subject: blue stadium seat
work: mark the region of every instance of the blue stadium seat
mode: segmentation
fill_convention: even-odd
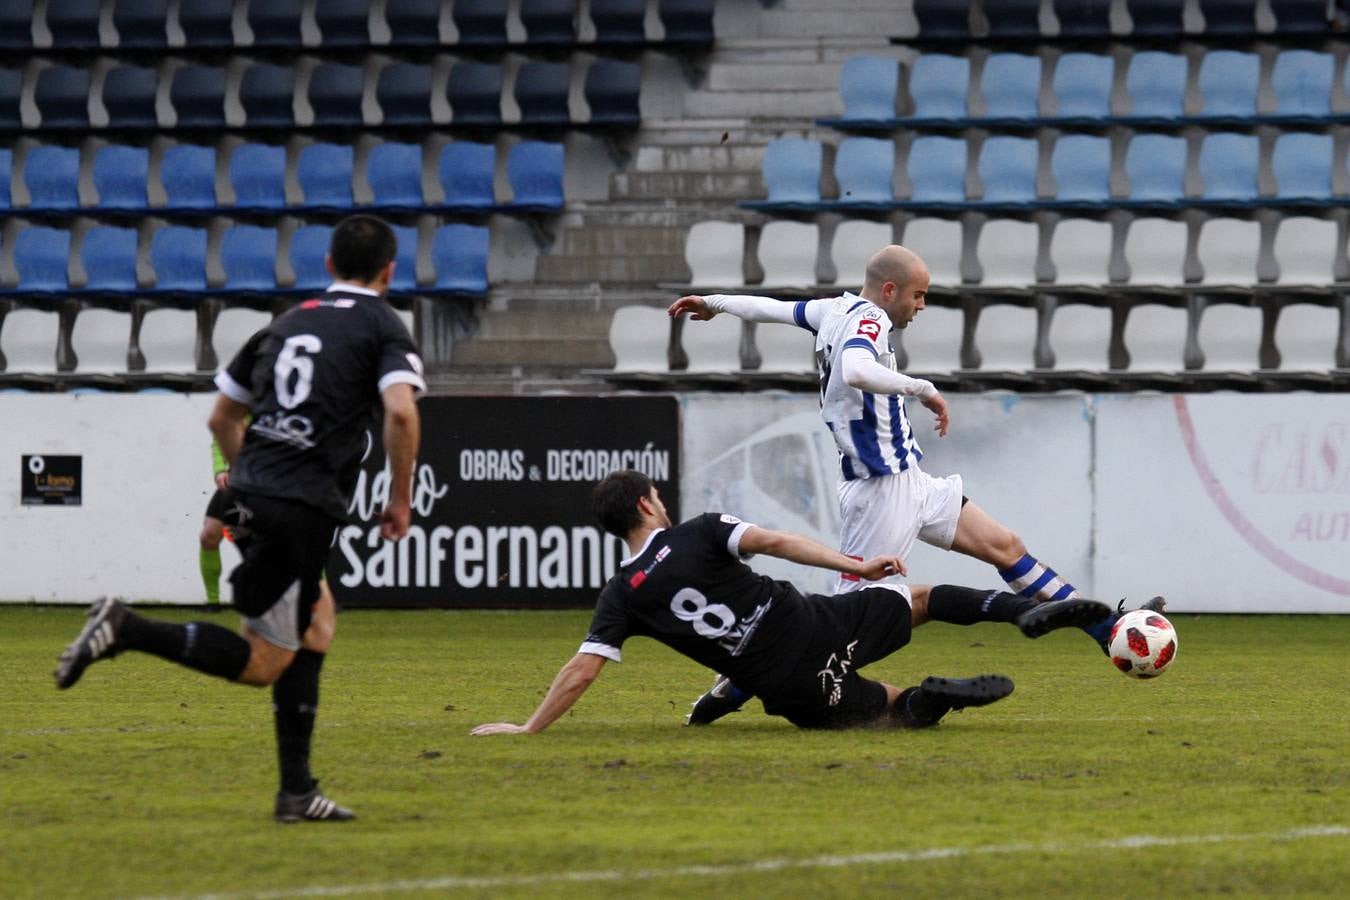
[[[641,122],[640,101],[641,77],[641,63],[607,59],[596,59],[591,64],[584,79],[583,93],[590,110],[589,124],[595,125],[632,126]]]
[[[107,71],[102,87],[102,101],[109,118],[108,128],[156,128],[158,123],[156,112],[156,96],[158,88],[158,76],[154,69],[129,66],[118,66]]]
[[[18,280],[13,292],[18,294],[61,292],[67,291],[69,286],[68,273],[71,237],[67,230],[38,226],[31,226],[20,230],[14,244],[13,257]]]
[[[966,102],[969,80],[969,61],[964,57],[935,54],[923,54],[915,62],[910,71],[909,92],[914,104],[912,119],[953,122],[967,117]]]
[[[645,42],[645,0],[591,0],[590,16],[596,31],[596,43],[640,44]]]
[[[1317,118],[1330,116],[1335,63],[1333,54],[1306,50],[1285,50],[1278,53],[1271,78],[1271,86],[1276,102],[1276,116],[1283,118]]]
[[[20,103],[23,84],[23,70],[18,68],[0,68],[0,129],[17,131],[22,128],[21,110]]]
[[[1040,0],[983,0],[983,8],[989,27],[989,37],[994,38],[1034,38],[1040,35],[1039,18]]]
[[[447,85],[447,94],[453,115],[452,125],[500,125],[501,119],[502,67],[495,64],[471,62],[458,62],[451,68]]]
[[[1065,53],[1057,62],[1052,82],[1053,93],[1058,100],[1058,111],[1053,118],[1058,121],[1090,123],[1103,121],[1111,115],[1110,101],[1112,88],[1114,62],[1110,56],[1090,53]]]
[[[954,3],[949,0],[913,0],[913,11],[918,21],[919,29],[919,40],[925,42],[933,40],[963,40],[969,38],[969,5],[965,3]]]
[[[64,50],[71,49],[98,48],[99,44],[99,0],[59,0],[47,4],[46,23],[51,36],[53,48]]]
[[[220,245],[220,261],[225,273],[224,291],[237,293],[274,292],[276,285],[277,233],[273,228],[246,225],[234,225],[225,231]]]
[[[839,92],[844,104],[844,113],[841,118],[821,122],[836,127],[889,129],[897,116],[897,99],[899,76],[899,63],[895,59],[880,57],[854,56],[845,61],[840,71]]]
[[[113,24],[118,34],[118,48],[153,49],[166,47],[168,42],[166,22],[168,17],[169,0],[115,0],[112,17]]]
[[[189,145],[176,145],[166,149],[160,164],[160,178],[166,194],[166,208],[179,212],[215,210],[217,203],[215,189],[216,151],[211,147]]]
[[[226,124],[224,108],[225,96],[225,73],[222,68],[207,66],[188,66],[175,70],[170,91],[170,102],[176,113],[177,128],[194,128],[223,129]]]
[[[1053,7],[1059,22],[1061,37],[1073,37],[1096,38],[1105,37],[1110,34],[1110,0],[1053,0]]]
[[[1110,177],[1111,147],[1109,138],[1078,134],[1061,135],[1055,142],[1051,157],[1051,170],[1057,185],[1056,205],[1104,204],[1110,201]]]
[[[13,169],[13,150],[7,147],[0,147],[0,210],[9,210],[12,204],[11,189],[11,181]]]
[[[1249,204],[1256,198],[1258,190],[1259,139],[1252,135],[1229,133],[1209,133],[1204,138],[1199,151],[1198,166],[1204,189],[1200,198],[1207,206],[1221,201],[1226,205]]]
[[[150,260],[156,279],[154,292],[161,294],[203,294],[207,288],[206,268],[208,245],[208,234],[206,230],[171,224],[156,231],[151,241]]]
[[[842,207],[884,209],[890,207],[895,199],[892,184],[895,161],[895,142],[889,138],[854,137],[843,140],[837,150],[834,169],[839,188],[838,205]]]
[[[264,127],[279,127],[290,128],[294,126],[293,98],[294,92],[294,69],[290,66],[263,64],[253,64],[244,71],[239,88],[239,99],[246,116],[246,125],[251,128]]]
[[[494,183],[495,169],[495,147],[491,144],[483,144],[464,141],[457,141],[444,145],[438,163],[438,175],[445,195],[443,203],[447,207],[468,210],[487,210],[495,205]]]
[[[570,76],[570,67],[568,63],[557,63],[533,61],[524,63],[517,72],[514,89],[522,124],[543,125],[564,125],[570,122],[568,99]]]
[[[1321,0],[1270,0],[1271,9],[1276,19],[1276,31],[1281,34],[1307,33],[1320,34],[1328,31],[1327,4]]]
[[[409,293],[415,291],[417,286],[417,260],[419,241],[418,228],[410,226],[392,225],[397,247],[395,259],[396,267],[389,289],[393,293]]]
[[[1183,116],[1187,71],[1186,56],[1156,51],[1141,51],[1132,55],[1126,75],[1126,88],[1130,103],[1129,113],[1123,118],[1129,121],[1166,122]]]
[[[321,34],[321,42],[324,47],[340,47],[363,46],[370,44],[369,24],[370,0],[317,0],[315,8],[315,19]]]
[[[1313,204],[1320,205],[1333,203],[1333,163],[1334,139],[1329,134],[1287,133],[1277,137],[1272,153],[1271,166],[1277,187],[1275,196],[1282,201],[1297,200],[1303,205]]]
[[[981,77],[981,86],[986,106],[984,118],[1012,123],[1026,122],[1037,118],[1041,73],[1040,57],[1007,53],[994,53],[987,58]]]
[[[523,140],[511,148],[507,161],[507,176],[513,192],[512,209],[543,211],[556,211],[562,209],[564,202],[564,144]]]
[[[298,47],[302,45],[301,18],[304,0],[248,0],[247,21],[253,33],[252,47]]]
[[[142,147],[110,145],[98,149],[92,164],[92,177],[99,199],[98,208],[112,210],[145,210],[148,205],[147,187],[149,174],[149,150]]]
[[[34,0],[8,0],[4,4],[0,4],[0,50],[25,50],[32,47],[32,25]]]
[[[777,138],[766,145],[761,172],[769,194],[764,201],[752,201],[743,205],[752,208],[818,208],[821,202],[820,185],[823,152],[820,141],[796,138]]]
[[[383,125],[427,125],[432,122],[431,107],[432,71],[430,66],[404,63],[395,63],[380,69],[376,84],[376,99],[383,116]]]
[[[664,43],[712,44],[714,40],[714,0],[658,0],[658,14],[665,30]]]
[[[1256,0],[1200,0],[1199,5],[1205,21],[1204,31],[1208,35],[1241,36],[1255,34],[1255,14]]]
[[[278,210],[285,206],[285,187],[286,151],[285,147],[257,144],[246,144],[236,147],[229,160],[229,179],[235,193],[234,208],[239,209]]]
[[[233,45],[232,3],[223,3],[218,0],[180,0],[179,15],[179,25],[184,34],[186,46],[190,48],[226,47]]]
[[[1182,33],[1182,16],[1185,0],[1127,0],[1127,6],[1133,25],[1131,36],[1135,38],[1144,37],[1176,37]]]
[[[373,205],[383,209],[396,210],[413,210],[425,205],[422,188],[422,147],[416,144],[388,142],[373,146],[367,159],[366,177],[373,193]]]
[[[56,65],[44,69],[38,74],[33,97],[40,114],[42,128],[89,128],[88,108],[91,80],[88,69]]]
[[[305,207],[331,210],[349,210],[354,204],[352,187],[354,164],[354,150],[352,146],[326,143],[317,143],[305,147],[301,150],[297,164],[296,177],[302,189]]]
[[[433,237],[432,248],[435,276],[432,288],[437,293],[480,295],[487,293],[487,264],[489,248],[489,232],[487,227],[453,223],[438,227]]]
[[[506,23],[508,8],[508,0],[455,0],[452,11],[452,19],[458,31],[458,45],[504,45],[507,41]]]
[[[30,196],[30,207],[58,211],[77,209],[79,205],[78,186],[80,166],[80,153],[79,149],[50,145],[39,145],[30,151],[24,163],[23,179]]]
[[[1125,166],[1129,187],[1129,203],[1135,205],[1160,206],[1175,206],[1183,196],[1186,164],[1186,142],[1184,138],[1167,135],[1149,134],[1137,134],[1130,140],[1126,154]]]
[[[333,278],[327,271],[325,263],[333,228],[327,225],[307,225],[296,230],[292,237],[289,258],[295,275],[294,292],[309,293],[324,291]]]
[[[325,63],[317,66],[312,70],[308,90],[315,126],[346,126],[359,127],[363,126],[362,97],[364,86],[364,73],[362,67]]]
[[[979,175],[984,187],[982,204],[1015,205],[1028,205],[1036,200],[1036,178],[1039,152],[1036,139],[1006,136],[993,136],[983,142],[977,166]]]
[[[576,41],[576,27],[577,5],[576,0],[521,0],[520,17],[527,36],[527,43],[534,45],[569,45]]]
[[[961,139],[936,136],[921,136],[914,139],[910,148],[906,169],[911,186],[910,202],[914,204],[935,205],[963,204],[966,198],[965,181],[967,150],[965,141]]]
[[[436,45],[440,43],[438,26],[441,7],[441,0],[386,0],[385,17],[391,33],[391,45],[398,46]]]
[[[1208,120],[1230,120],[1243,123],[1256,115],[1260,64],[1260,59],[1256,54],[1229,50],[1211,50],[1206,52],[1201,63],[1198,80],[1203,106],[1199,116]]]
[[[108,226],[94,226],[84,233],[80,256],[87,280],[84,292],[93,293],[135,293],[138,287],[136,273],[138,238],[137,229]]]

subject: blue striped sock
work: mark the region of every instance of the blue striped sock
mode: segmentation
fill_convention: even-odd
[[[999,570],[999,574],[1009,586],[1011,591],[1029,599],[1039,602],[1068,599],[1080,596],[1075,587],[1029,554],[1025,554],[1014,566]],[[1111,628],[1118,617],[1113,613],[1097,623],[1079,628],[1100,644],[1104,644],[1109,636]]]

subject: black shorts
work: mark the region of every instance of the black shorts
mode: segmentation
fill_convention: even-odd
[[[242,560],[230,575],[233,591],[232,602],[253,630],[272,643],[284,649],[299,650],[301,639],[310,622],[311,608],[319,595],[319,587],[337,523],[332,516],[314,507],[296,501],[231,492],[240,526],[248,530],[250,540],[241,544]]]
[[[777,688],[760,694],[766,713],[782,716],[802,728],[843,728],[871,724],[884,713],[887,697],[883,684],[859,676],[857,670],[894,653],[909,642],[912,629],[911,609],[904,595],[890,588],[872,587],[833,596],[812,595],[807,598],[816,620],[811,643],[798,666]]]
[[[205,512],[206,517],[221,521],[230,526],[237,525],[237,515],[235,517],[236,521],[231,521],[232,513],[232,505],[228,489],[218,489],[212,494]]]

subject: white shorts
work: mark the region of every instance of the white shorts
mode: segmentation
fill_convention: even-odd
[[[840,549],[845,554],[865,560],[886,553],[908,558],[916,539],[945,550],[951,549],[962,506],[963,487],[960,474],[938,479],[913,466],[897,474],[840,482],[838,489],[841,524]],[[877,584],[841,574],[836,585],[836,594]],[[900,582],[904,576],[895,575],[880,582]]]

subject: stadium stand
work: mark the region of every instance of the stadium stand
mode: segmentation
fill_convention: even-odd
[[[158,124],[156,104],[159,79],[156,70],[134,66],[117,66],[106,72],[102,84],[101,101],[107,116],[107,127],[114,129],[155,129]]]
[[[115,0],[112,15],[112,23],[117,35],[116,47],[120,50],[159,50],[168,46],[167,26],[169,0]]]

